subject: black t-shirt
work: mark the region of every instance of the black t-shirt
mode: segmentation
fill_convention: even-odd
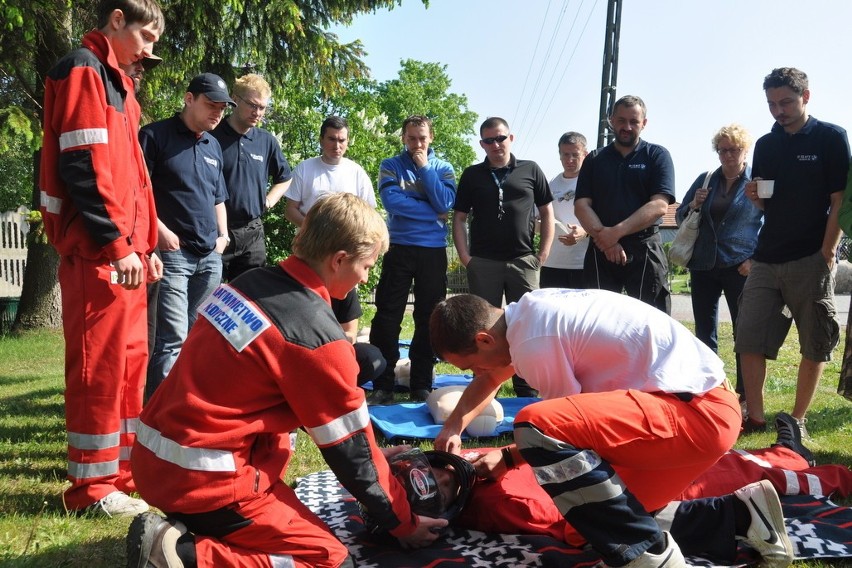
[[[343,300],[332,298],[331,303],[332,310],[338,322],[342,324],[358,319],[363,313],[356,287],[347,294]]]
[[[492,169],[487,159],[464,170],[459,181],[454,210],[470,215],[470,255],[495,260],[504,261],[535,253],[533,241],[536,209],[552,202],[553,198],[545,175],[534,161],[518,160],[513,155],[507,168]],[[502,185],[502,214],[498,185]]]

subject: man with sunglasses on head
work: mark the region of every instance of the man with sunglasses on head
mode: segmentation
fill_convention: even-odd
[[[375,298],[376,312],[371,325],[370,342],[380,349],[387,364],[383,373],[374,380],[374,390],[368,400],[369,404],[385,404],[393,401],[394,373],[399,356],[399,333],[412,283],[414,287],[414,333],[410,348],[411,371],[410,376],[410,398],[412,402],[425,402],[433,386],[434,357],[429,338],[429,317],[434,306],[446,297],[448,213],[455,200],[455,173],[451,164],[437,157],[430,146],[434,137],[432,121],[427,116],[411,115],[402,122],[403,150],[396,156],[383,160],[380,167],[379,182],[380,197],[387,213],[387,221],[390,234],[390,247],[384,258]]]
[[[639,137],[647,123],[645,102],[637,96],[628,95],[616,100],[609,117],[609,123],[616,137],[612,143],[591,153],[586,159],[579,174],[575,204],[576,215],[595,244],[587,249],[584,265],[587,287],[626,293],[667,313],[671,314],[671,300],[667,281],[668,263],[659,234],[659,224],[669,205],[675,200],[674,169],[670,154],[664,147],[644,141]]]
[[[163,61],[161,57],[151,54],[128,64],[119,63],[119,67],[124,71],[126,75],[132,79],[134,86],[134,93],[138,96],[141,86],[141,81],[144,74],[157,66]]]
[[[291,177],[290,167],[281,150],[279,142],[273,134],[258,127],[266,112],[271,94],[271,88],[265,79],[257,74],[248,74],[237,79],[233,85],[231,95],[236,104],[231,114],[210,133],[219,141],[222,149],[224,174],[229,197],[225,204],[228,222],[228,243],[223,254],[223,280],[230,281],[249,269],[262,266],[266,264],[266,250],[264,229],[261,217],[265,211],[275,206],[290,185]]]
[[[505,119],[491,116],[480,125],[480,145],[486,153],[485,161],[466,168],[459,179],[453,224],[453,237],[460,261],[466,268],[470,292],[483,298],[496,307],[502,307],[504,296],[506,303],[518,301],[523,294],[539,287],[539,270],[547,259],[554,236],[553,198],[545,174],[534,161],[518,160],[510,151],[514,138]],[[515,393],[519,396],[537,396],[536,392],[520,377],[514,376],[512,380]],[[541,222],[539,251],[535,252],[534,241],[536,210]]]

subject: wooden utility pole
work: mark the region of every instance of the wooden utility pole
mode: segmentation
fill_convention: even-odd
[[[613,135],[608,125],[608,118],[610,110],[616,99],[618,55],[622,0],[608,0],[605,41],[602,72],[601,94],[599,116],[598,141],[598,149],[613,141]]]

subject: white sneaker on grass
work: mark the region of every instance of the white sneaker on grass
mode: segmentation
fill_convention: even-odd
[[[814,441],[810,436],[807,430],[806,425],[808,420],[805,416],[804,418],[794,418],[798,425],[802,440],[810,442]]]
[[[106,515],[108,517],[131,517],[148,511],[149,507],[144,500],[131,497],[123,492],[119,491],[114,491],[90,506],[87,510]]]
[[[746,535],[738,535],[746,543],[757,551],[763,557],[759,565],[763,568],[783,568],[789,565],[793,559],[793,551],[792,544],[786,532],[783,514],[779,497],[771,482],[767,480],[763,480],[748,485],[734,492],[735,497],[741,500],[747,506],[751,519]]]

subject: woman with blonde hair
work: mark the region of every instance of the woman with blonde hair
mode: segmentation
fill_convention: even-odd
[[[696,336],[710,348],[717,352],[718,307],[720,296],[724,292],[735,331],[738,311],[738,301],[751,266],[751,258],[757,243],[757,236],[762,224],[762,211],[755,207],[744,193],[745,184],[751,179],[751,167],[745,162],[753,140],[745,128],[737,124],[731,124],[720,129],[712,138],[712,146],[722,165],[710,174],[709,184],[704,188],[705,172],[698,176],[688,191],[676,213],[678,224],[682,222],[691,210],[701,210],[701,218],[699,231],[691,259],[688,264]],[[737,356],[737,389],[742,405],[745,399],[740,364]],[[743,420],[747,416],[744,407]]]

